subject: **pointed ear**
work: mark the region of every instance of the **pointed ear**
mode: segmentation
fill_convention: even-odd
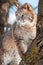
[[[25,3],[26,10],[27,8],[29,11],[29,7],[27,3]]]
[[[32,6],[30,4],[26,3],[25,4],[26,9],[31,11],[32,10]]]
[[[15,2],[14,4],[18,10],[20,8],[22,4],[18,3],[20,2]]]
[[[20,8],[20,4],[19,3],[15,3],[15,5],[17,9]]]

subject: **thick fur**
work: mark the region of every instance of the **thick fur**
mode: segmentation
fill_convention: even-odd
[[[25,3],[25,4],[20,7],[17,11],[16,13],[17,21],[16,27],[14,32],[15,36],[17,39],[21,39],[18,45],[19,45],[19,47],[24,54],[26,52],[28,47],[30,46],[33,39],[35,39],[36,35],[36,28],[37,18],[35,13],[33,9],[30,4]]]
[[[22,60],[21,55],[23,53],[24,54],[25,54],[28,48],[31,44],[32,40],[35,39],[36,35],[36,25],[37,21],[36,23],[37,18],[36,20],[36,15],[32,7],[26,3],[26,4],[23,5],[19,8],[18,9],[16,12],[16,19],[17,17],[16,21],[16,25],[13,26],[15,27],[13,32],[13,34],[11,30],[10,32],[5,34],[3,41],[3,46],[4,52],[2,56],[2,65],[6,65],[10,63],[13,65],[19,65],[20,61]],[[22,52],[22,53],[21,53],[21,52]]]
[[[2,63],[1,65],[7,65],[13,62],[14,62],[14,65],[19,65],[20,60],[21,62],[21,56],[20,58],[19,52],[17,47],[16,42],[12,34],[12,30],[8,32],[7,32],[4,37],[3,42],[3,46],[4,52],[2,56],[2,61],[1,59]]]

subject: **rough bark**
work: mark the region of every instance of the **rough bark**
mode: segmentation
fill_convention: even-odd
[[[43,0],[39,0],[38,11],[38,23],[39,27],[43,28]]]

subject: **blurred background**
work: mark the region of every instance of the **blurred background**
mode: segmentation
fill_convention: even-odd
[[[38,11],[38,6],[39,0],[17,0],[22,4],[27,3],[31,4],[34,9],[34,10],[37,15]],[[9,20],[7,21],[11,22],[11,25],[13,21],[14,23],[14,18],[16,9],[14,5],[10,7],[9,12]],[[6,27],[5,26],[4,31],[6,31]]]
[[[38,4],[39,0],[18,0],[19,2],[23,4],[26,3],[30,3],[33,7],[34,9],[35,7],[35,12],[38,13]],[[14,13],[15,7],[16,6],[12,6],[10,9],[10,13]]]
[[[36,14],[38,13],[38,3],[39,3],[39,0],[18,0],[21,4],[28,3],[31,4],[34,9],[34,10]],[[12,24],[14,22],[14,19],[15,19],[15,11],[16,11],[16,7],[14,5],[9,8],[9,19],[7,21],[9,21]],[[1,1],[3,2],[6,2],[6,1],[11,1],[11,0],[0,0],[0,4],[1,4]],[[6,27],[4,27],[4,31],[6,31]],[[5,20],[6,24],[8,23]],[[2,20],[0,21],[0,24]],[[2,17],[4,16],[2,15]],[[13,1],[13,0],[12,0]],[[14,0],[15,1],[15,0]],[[2,3],[3,4],[3,3]],[[1,16],[0,17],[1,17]],[[3,24],[3,23],[2,23]],[[1,26],[2,26],[2,25]],[[9,30],[9,29],[8,30]]]

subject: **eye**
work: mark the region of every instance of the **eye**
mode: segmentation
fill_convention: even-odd
[[[23,17],[25,15],[22,15],[22,19]]]

